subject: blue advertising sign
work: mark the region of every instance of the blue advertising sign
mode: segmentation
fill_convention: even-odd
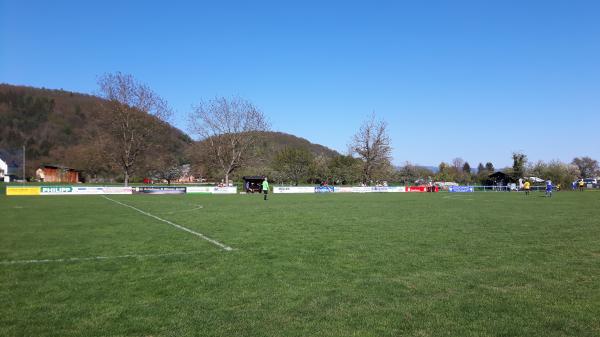
[[[314,193],[330,193],[334,192],[334,187],[332,186],[316,186],[314,191],[316,192]]]
[[[457,193],[461,193],[474,192],[474,187],[472,186],[449,186],[449,192]]]

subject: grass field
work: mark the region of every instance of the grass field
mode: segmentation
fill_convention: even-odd
[[[110,196],[114,199],[203,234],[233,248],[229,252],[197,236],[100,196],[62,197],[0,197],[0,336],[433,336],[600,336],[600,192],[561,192],[548,199],[537,193],[526,198],[522,193],[414,194],[274,195],[266,203],[257,195]]]

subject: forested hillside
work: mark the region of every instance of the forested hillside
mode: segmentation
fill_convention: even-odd
[[[27,177],[33,177],[36,168],[43,164],[61,165],[81,170],[88,176],[98,176],[118,178],[121,173],[118,168],[110,165],[101,152],[100,143],[107,133],[102,123],[107,111],[106,101],[96,96],[66,91],[0,84],[0,157],[16,166],[21,166],[23,145],[25,145],[27,161]],[[261,132],[252,157],[245,167],[239,173],[263,174],[270,166],[275,155],[284,148],[303,148],[318,157],[330,158],[336,156],[337,152],[324,146],[312,143],[305,139],[279,132]],[[192,163],[195,171],[203,176],[210,175],[207,165],[203,165],[201,154],[196,153],[200,147],[191,146],[195,143],[186,133],[149,115],[148,122],[156,124],[157,136],[161,145],[160,151],[168,153],[169,157],[176,158],[179,163]],[[148,174],[149,162],[164,156],[155,149],[145,154],[136,175],[139,178]]]

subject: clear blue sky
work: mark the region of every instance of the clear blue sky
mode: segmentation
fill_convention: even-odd
[[[217,96],[239,95],[253,101],[269,117],[274,130],[294,134],[343,152],[359,125],[373,111],[388,122],[394,149],[394,163],[407,161],[431,166],[460,156],[474,165],[491,160],[498,168],[510,164],[512,151],[524,151],[532,161],[558,159],[569,162],[575,156],[588,155],[600,160],[600,1],[392,1],[388,2],[264,1],[161,2],[141,1],[0,1],[0,82],[94,93],[97,75],[118,71],[132,74],[167,99],[176,112],[175,125],[186,131],[186,116],[195,102]]]

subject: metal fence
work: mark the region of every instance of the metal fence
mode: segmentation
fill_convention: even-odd
[[[474,185],[476,186],[473,186],[475,192],[514,192],[523,191],[521,190],[513,189],[512,190],[510,186],[480,186]],[[532,186],[530,187],[530,191],[545,191],[545,186],[541,185],[537,186]]]

